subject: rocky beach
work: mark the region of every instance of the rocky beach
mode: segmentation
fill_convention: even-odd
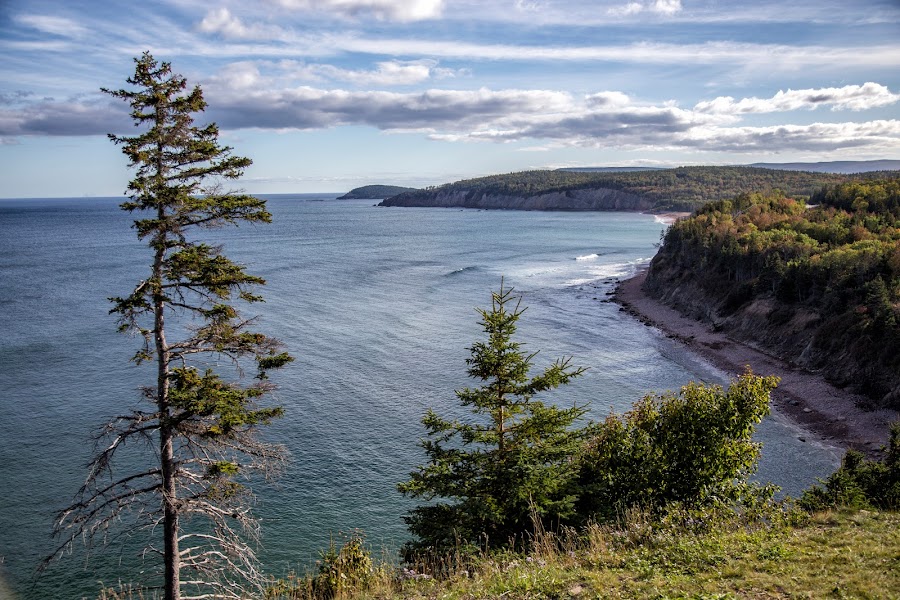
[[[726,331],[716,331],[708,324],[685,316],[648,295],[642,288],[646,275],[645,269],[632,278],[620,282],[612,298],[626,311],[649,326],[654,327],[732,376],[742,373],[748,366],[757,374],[778,376],[782,380],[773,395],[773,409],[788,416],[806,431],[810,440],[814,439],[826,444],[859,450],[870,456],[877,457],[888,440],[889,425],[900,416],[896,410],[866,410],[867,398],[829,384],[821,374],[797,368],[759,348],[732,339]]]

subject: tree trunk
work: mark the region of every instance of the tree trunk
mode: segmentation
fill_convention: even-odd
[[[160,428],[160,455],[162,483],[164,554],[164,587],[166,600],[180,600],[180,556],[178,540],[179,528],[179,511],[176,484],[176,468],[173,444],[173,433],[170,420],[169,391],[169,365],[170,359],[165,332],[165,304],[161,289],[155,291],[154,306],[155,336],[158,370],[157,395],[157,408],[159,412]],[[163,232],[156,248],[154,266],[154,276],[158,285],[162,286],[164,261],[166,256],[165,232]],[[165,209],[161,204],[156,211],[161,223],[165,217]]]
[[[165,600],[180,600],[180,556],[178,544],[178,534],[179,530],[177,501],[175,488],[174,465],[172,438],[169,428],[164,427],[161,434],[161,452],[163,483],[164,523],[164,558]]]

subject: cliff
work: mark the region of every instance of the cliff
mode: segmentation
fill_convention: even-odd
[[[882,361],[868,336],[858,335],[852,323],[841,316],[830,316],[814,308],[785,304],[770,296],[757,297],[735,310],[730,309],[728,296],[713,295],[697,273],[668,265],[662,260],[655,260],[648,274],[644,289],[648,294],[684,314],[709,324],[715,329],[766,354],[779,358],[793,367],[821,374],[830,383],[839,388],[848,388],[869,398],[871,408],[885,408],[900,409],[900,376]]]
[[[640,211],[649,210],[654,207],[654,202],[639,195],[618,190],[603,188],[592,188],[544,193],[528,197],[458,189],[439,190],[432,194],[412,193],[402,194],[385,200],[378,206],[408,206],[458,208],[536,210],[597,211],[601,210],[620,211]]]
[[[667,233],[662,246],[650,264],[644,291],[682,313],[708,323],[733,338],[779,358],[796,367],[820,373],[837,387],[847,387],[870,398],[873,406],[900,409],[900,241],[900,179],[846,184],[811,198],[816,207],[778,195],[746,196],[708,205],[691,218],[675,224]]]

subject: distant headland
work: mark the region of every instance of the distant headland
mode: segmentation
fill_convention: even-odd
[[[711,201],[722,200],[746,193],[765,193],[777,189],[793,197],[808,197],[824,187],[856,180],[863,181],[900,170],[900,159],[856,162],[768,164],[756,166],[691,166],[663,169],[626,170],[596,167],[589,168],[527,171],[476,178],[401,193],[386,198],[379,206],[405,206],[492,209],[591,211],[691,212]]]
[[[387,185],[368,185],[353,189],[344,195],[336,198],[340,200],[347,199],[384,199],[404,193],[416,191],[416,188]]]

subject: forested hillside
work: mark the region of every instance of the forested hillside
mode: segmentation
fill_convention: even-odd
[[[747,194],[705,205],[695,216],[672,225],[646,279],[648,291],[683,310],[775,352],[798,365],[821,371],[835,384],[853,386],[880,405],[900,407],[900,178],[896,176],[876,180],[848,182],[817,191],[809,200],[793,199],[781,193]]]
[[[691,211],[709,202],[747,193],[767,193],[778,188],[790,196],[809,196],[824,186],[853,181],[867,181],[878,175],[871,173],[848,175],[740,167],[697,167],[627,172],[577,172],[558,170],[529,171],[471,179],[401,194],[383,201],[383,206],[463,206],[475,208],[523,208],[515,199],[547,198],[546,202],[532,202],[526,206],[531,209],[564,209],[573,210],[630,209],[620,203],[616,205],[567,205],[564,199],[589,190],[610,190],[631,198],[630,206],[635,210],[674,211]]]

